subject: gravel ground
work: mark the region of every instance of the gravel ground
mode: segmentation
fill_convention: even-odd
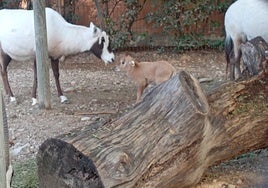
[[[52,110],[41,110],[35,106],[31,106],[31,92],[33,80],[32,62],[12,62],[9,67],[9,78],[11,87],[17,99],[17,104],[9,103],[7,96],[4,97],[7,108],[8,121],[10,132],[10,138],[13,143],[11,147],[12,162],[17,163],[36,156],[39,147],[47,138],[54,137],[60,134],[70,132],[76,128],[83,127],[101,118],[116,118],[133,106],[136,96],[136,90],[134,84],[122,74],[113,71],[114,64],[105,66],[101,61],[92,55],[85,54],[70,57],[60,64],[60,81],[65,94],[69,100],[69,104],[60,104],[59,99],[56,93],[56,88],[50,71],[51,83]],[[236,159],[225,164],[210,168],[205,174],[200,187],[227,187],[242,187],[246,184],[260,182],[261,186],[265,184],[263,178],[268,179],[268,153],[265,149],[258,153],[256,152],[253,156]],[[186,70],[196,77],[202,77],[211,78],[217,81],[222,81],[225,77],[225,61],[223,52],[207,51],[192,51],[180,54],[176,53],[164,53],[160,54],[155,51],[147,52],[128,52],[139,61],[167,60],[176,67],[177,70]]]

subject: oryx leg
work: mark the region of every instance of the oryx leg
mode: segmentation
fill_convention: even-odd
[[[60,77],[59,70],[59,61],[60,60],[56,59],[57,60],[51,59],[51,65],[53,72],[53,74],[54,76],[57,89],[58,95],[60,97],[61,103],[63,103],[68,102],[67,96],[66,98],[64,95],[63,95],[59,80],[59,75]]]
[[[241,48],[242,40],[244,39],[240,38],[242,39],[236,40],[234,42],[234,69],[235,69],[239,79],[240,78],[242,77],[242,74],[240,66],[240,60],[242,55]],[[235,75],[235,72],[234,73]]]
[[[234,40],[234,57],[233,62],[230,63],[230,72],[231,70],[230,74],[233,75],[233,81],[235,78],[235,72],[237,75],[239,79],[242,75],[240,65],[241,53],[241,49],[240,49],[242,41],[242,39],[240,38],[236,40]],[[231,78],[232,80],[232,77]]]
[[[16,100],[10,87],[9,81],[8,79],[7,68],[11,60],[10,56],[9,56],[3,52],[1,48],[0,49],[0,58],[1,70],[1,74],[4,87],[6,94],[10,97],[10,101],[13,102],[17,101]]]
[[[34,81],[32,91],[32,105],[34,105],[38,103],[37,98],[37,93],[36,95],[37,91],[37,73],[36,60],[34,60],[33,68],[34,74]]]

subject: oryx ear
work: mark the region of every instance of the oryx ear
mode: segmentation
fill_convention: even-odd
[[[92,28],[90,27],[95,27],[94,23],[92,22],[90,22],[90,26],[88,27]]]
[[[94,22],[90,22],[90,28],[93,29],[93,30],[94,35],[97,31],[97,27],[92,23]]]
[[[135,66],[135,62],[133,60],[128,63],[132,66]]]

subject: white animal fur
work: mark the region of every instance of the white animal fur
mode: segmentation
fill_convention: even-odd
[[[108,37],[105,32],[96,27],[93,23],[90,23],[90,27],[80,26],[66,22],[62,16],[51,8],[46,8],[47,39],[48,45],[48,51],[49,55],[52,59],[56,60],[64,56],[64,57],[82,52],[89,51],[94,44],[99,40],[100,44],[102,36],[105,40],[103,50],[99,57],[106,63],[112,62],[114,58],[114,54],[108,51],[109,41]],[[31,10],[12,10],[4,9],[0,11],[0,23],[1,27],[0,32],[0,51],[1,51],[9,56],[14,60],[19,61],[31,60],[35,59],[35,41],[33,11]],[[0,56],[0,63],[3,68],[3,60]],[[66,98],[64,95],[60,98]]]
[[[101,32],[99,28],[95,27],[93,23],[90,23],[90,27],[80,26],[68,23],[61,16],[61,15],[52,9],[46,7],[47,33],[48,51],[51,58],[57,59],[62,56],[66,56],[83,52],[89,50],[96,41],[102,36],[107,37],[106,32]],[[35,41],[34,28],[33,11],[21,10],[7,10],[5,9],[0,11],[0,22],[1,24],[0,39],[3,51],[9,55],[13,59],[19,61],[23,61],[33,59],[35,58]],[[109,61],[114,58],[114,54],[112,52],[108,57],[104,57],[103,61],[107,63]],[[97,33],[92,31],[97,28]],[[104,45],[108,46],[109,42]],[[110,41],[106,40],[108,42]]]
[[[240,78],[241,75],[240,64],[240,60],[241,54],[240,47],[241,43],[243,43],[256,37],[259,36],[263,37],[264,40],[268,41],[268,0],[238,0],[230,6],[226,12],[224,22],[226,34],[225,50],[227,59],[227,67],[230,63],[230,78],[235,80],[235,74],[234,70],[235,68]],[[234,62],[230,62],[230,56],[232,50],[234,50]],[[233,42],[233,49],[231,46]]]
[[[133,58],[130,56],[123,55],[120,59],[119,63],[114,70],[119,71],[124,71],[129,78],[130,78],[136,83],[137,87],[137,96],[136,103],[138,103],[141,99],[142,94],[144,90],[148,85],[149,83],[154,82],[157,84],[159,84],[171,78],[176,73],[176,69],[170,64],[166,61],[144,62],[138,62]]]

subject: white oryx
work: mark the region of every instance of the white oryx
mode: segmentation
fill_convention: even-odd
[[[68,23],[59,13],[50,8],[46,8],[47,39],[48,45],[48,51],[57,88],[58,95],[63,103],[68,99],[63,95],[60,85],[59,78],[59,58],[67,56],[89,51],[96,55],[97,57],[102,59],[106,63],[110,63],[114,61],[114,54],[110,49],[110,43],[109,38],[106,33],[91,23],[89,27],[81,26]],[[11,102],[16,100],[13,94],[9,84],[7,70],[7,66],[11,60],[21,61],[32,60],[35,62],[35,53],[36,51],[35,44],[34,19],[33,10],[14,10],[4,9],[0,11],[0,57],[1,73],[4,86],[6,92],[10,97]],[[37,81],[36,72],[36,63],[34,63],[34,83],[32,92],[33,104],[37,103],[36,96]]]
[[[261,36],[264,40],[268,42],[268,0],[237,0],[230,6],[226,12],[224,22],[226,34],[225,45],[225,51],[227,63],[227,72],[230,67],[230,79],[233,80],[235,79],[235,68],[239,78],[241,76],[240,63],[241,53],[240,46],[241,44],[258,36]]]

